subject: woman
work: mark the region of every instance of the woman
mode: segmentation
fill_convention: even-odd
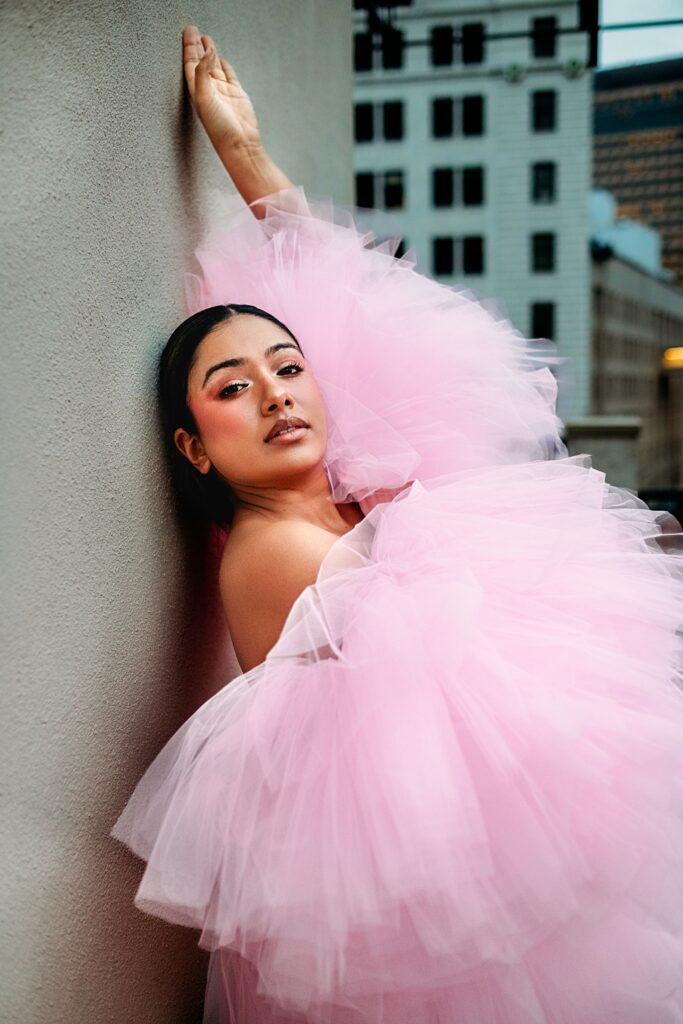
[[[167,744],[142,779],[112,832],[148,862],[135,901],[140,908],[201,930],[200,943],[213,951],[205,1019],[255,1024],[670,1024],[683,1022],[683,692],[683,537],[675,519],[649,510],[632,492],[610,486],[585,455],[568,457],[559,436],[554,376],[513,327],[469,293],[440,287],[358,230],[345,211],[307,201],[262,153],[252,109],[231,68],[190,25],[184,31],[186,75],[198,114],[247,205],[228,211],[198,253],[202,273],[188,283],[189,319],[174,332],[161,359],[162,408],[177,479],[195,515],[231,525],[221,564],[221,591],[243,673],[202,706]]]

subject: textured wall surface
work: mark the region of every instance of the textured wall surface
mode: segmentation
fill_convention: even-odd
[[[183,277],[201,233],[206,190],[230,183],[184,95],[180,43],[182,24],[191,21],[210,34],[234,65],[256,108],[266,146],[294,182],[347,203],[351,198],[351,0],[198,0],[194,3],[9,0],[3,14],[3,311],[3,564],[7,591],[3,609],[3,877],[2,920],[3,1020],[35,1024],[186,1024],[200,1019],[205,954],[196,949],[196,934],[141,914],[131,906],[141,864],[107,835],[146,764],[199,702],[236,673],[204,551],[183,535],[174,521],[161,454],[154,398],[156,357],[173,327],[183,318]]]

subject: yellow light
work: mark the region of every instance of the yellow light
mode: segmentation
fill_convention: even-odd
[[[683,346],[678,347],[671,347],[665,350],[662,355],[662,366],[667,369],[679,368],[683,368]]]

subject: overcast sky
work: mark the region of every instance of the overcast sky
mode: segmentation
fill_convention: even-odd
[[[599,66],[603,67],[675,57],[683,57],[683,25],[634,30],[609,30],[600,32]],[[601,0],[600,24],[615,24],[645,21],[655,21],[670,18],[683,19],[683,0]]]

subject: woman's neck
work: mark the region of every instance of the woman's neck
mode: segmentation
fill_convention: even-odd
[[[363,515],[358,504],[353,502],[336,505],[332,499],[329,480],[323,465],[299,477],[287,480],[286,485],[255,487],[231,484],[237,500],[232,523],[233,527],[258,520],[287,520],[307,523],[341,535],[362,519]]]

